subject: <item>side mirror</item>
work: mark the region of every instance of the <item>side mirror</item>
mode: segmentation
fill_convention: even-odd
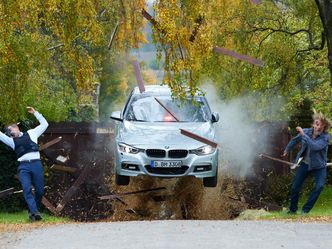
[[[123,119],[121,119],[121,112],[119,111],[115,111],[113,112],[112,113],[110,118],[116,120],[117,121],[121,121],[122,123]]]
[[[219,114],[215,112],[212,113],[211,122],[214,123],[219,121]]]

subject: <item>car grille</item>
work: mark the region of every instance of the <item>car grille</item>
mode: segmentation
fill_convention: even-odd
[[[166,151],[161,149],[147,149],[146,152],[147,156],[152,157],[158,158],[162,158],[166,157]],[[188,150],[172,150],[168,151],[168,157],[171,158],[183,158],[187,157],[188,153]]]
[[[165,150],[157,149],[147,149],[146,152],[147,156],[152,157],[161,158],[166,157],[166,152]]]
[[[168,157],[171,158],[184,158],[188,155],[188,151],[186,150],[170,150],[168,153]]]
[[[151,165],[146,165],[145,167],[148,172],[151,173],[163,175],[179,175],[183,174],[187,171],[189,167],[188,166],[184,166],[177,168],[156,168],[149,166]]]

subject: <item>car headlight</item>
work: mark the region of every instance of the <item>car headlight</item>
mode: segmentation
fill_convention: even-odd
[[[137,148],[136,148],[132,146],[122,143],[120,143],[119,142],[118,147],[121,152],[132,154],[136,154],[144,150]]]
[[[207,146],[203,146],[197,149],[192,150],[188,151],[193,154],[200,155],[206,155],[211,154],[215,152],[216,148],[209,145],[205,145]]]

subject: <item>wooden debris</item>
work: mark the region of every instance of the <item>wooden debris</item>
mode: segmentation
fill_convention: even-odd
[[[84,167],[84,168],[79,176],[74,183],[65,194],[63,198],[57,206],[56,209],[57,212],[61,212],[65,206],[67,202],[69,202],[72,197],[77,191],[79,189],[80,185],[82,185],[86,179],[91,168],[90,166],[89,166]]]
[[[59,137],[48,142],[40,146],[40,150],[42,150],[46,149],[51,146],[61,141],[62,139],[61,135],[60,137]]]
[[[43,205],[50,211],[54,214],[57,214],[56,208],[44,197],[43,197],[41,202],[42,202]]]
[[[0,198],[1,198],[5,197],[14,193],[14,188],[10,188],[2,191],[0,191]]]
[[[64,172],[73,173],[77,172],[78,169],[77,168],[60,165],[54,164],[49,168],[52,170],[62,171]]]
[[[119,23],[117,22],[113,32],[110,40],[108,46],[108,50],[110,50],[112,46],[114,39],[118,29]]]
[[[160,30],[160,26],[158,22],[144,9],[143,8],[141,12],[143,16],[143,17],[147,19],[153,26],[155,28],[159,31],[163,33],[164,32]]]
[[[65,163],[69,158],[70,157],[65,157],[61,155],[60,155],[55,159],[58,161],[62,163]]]
[[[166,201],[170,199],[174,198],[174,195],[157,195],[150,197],[154,200],[153,201],[157,202],[161,202]]]
[[[251,0],[252,3],[257,5],[261,4],[261,1],[259,0]]]
[[[136,60],[135,59],[133,63],[135,72],[138,88],[139,86],[140,93],[146,92],[145,91],[145,89],[142,76],[141,71],[139,66],[139,62]]]
[[[195,27],[189,39],[190,42],[194,42],[195,39],[201,25],[202,25],[203,21],[203,17],[201,16],[199,16],[195,21],[196,26]]]
[[[169,111],[167,107],[163,105],[163,104],[159,99],[155,97],[155,100],[169,113],[178,123],[179,121],[179,120],[170,110]]]
[[[225,48],[219,47],[214,47],[213,51],[217,53],[221,53],[228,56],[244,61],[261,67],[263,66],[263,61],[255,58],[232,51]]]
[[[259,157],[262,158],[266,158],[270,159],[274,161],[280,162],[284,164],[286,164],[290,166],[292,166],[295,164],[293,163],[292,163],[288,161],[287,161],[277,158],[264,154],[260,154]]]
[[[154,188],[142,190],[130,192],[125,193],[113,194],[105,196],[98,197],[100,200],[115,199],[120,196],[132,195],[144,193],[156,191],[163,190],[167,189],[164,187],[157,187],[159,188]]]
[[[181,134],[182,134],[189,137],[206,144],[211,146],[215,148],[219,145],[218,144],[212,141],[200,136],[183,129],[180,129]]]

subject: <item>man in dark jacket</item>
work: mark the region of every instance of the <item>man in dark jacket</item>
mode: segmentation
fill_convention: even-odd
[[[290,205],[288,213],[291,214],[295,214],[298,208],[299,194],[304,181],[309,175],[313,175],[315,179],[315,185],[302,209],[302,214],[309,213],[313,207],[323,189],[326,180],[327,172],[326,166],[327,162],[327,154],[330,137],[328,131],[330,127],[330,121],[321,113],[315,113],[313,116],[313,128],[302,129],[301,127],[295,127],[299,134],[290,141],[286,147],[283,156],[287,156],[290,151],[301,141],[301,148],[296,158],[296,163],[300,157],[304,157],[293,179],[290,198]]]
[[[19,164],[18,170],[19,174],[19,178],[22,186],[24,197],[29,209],[29,218],[33,221],[41,220],[42,218],[39,212],[40,205],[44,192],[44,176],[42,162],[41,164],[38,142],[38,137],[45,131],[48,126],[46,119],[32,107],[27,107],[27,111],[35,116],[40,124],[33,129],[31,129],[24,133],[21,132],[17,124],[7,126],[8,136],[0,131],[0,141],[1,141],[14,150],[17,156]],[[35,195],[33,196],[31,187],[33,186],[35,190]]]

